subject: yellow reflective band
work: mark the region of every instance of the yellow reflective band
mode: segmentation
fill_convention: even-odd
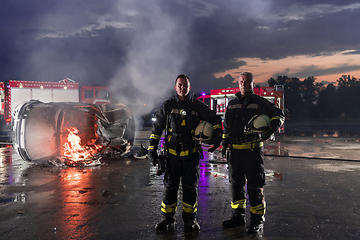
[[[242,199],[234,202],[231,202],[231,207],[234,209],[239,209],[237,208],[245,209],[246,207],[246,199]]]
[[[152,134],[150,135],[150,139],[160,139],[160,135]]]
[[[262,204],[255,206],[251,206],[250,208],[250,212],[254,214],[260,215],[264,215],[265,213],[266,203],[262,203]]]
[[[228,108],[231,109],[242,108],[242,104],[236,104],[232,105],[229,105]]]
[[[186,150],[188,151],[181,151],[180,153],[180,157],[184,156],[188,156],[190,151],[190,154],[195,153],[197,150],[197,148],[193,148],[193,149],[190,150],[192,151]],[[168,150],[170,154],[175,155],[175,156],[178,155],[176,151],[176,150],[169,148]]]
[[[153,150],[154,148],[154,146],[149,146],[147,150]]]
[[[249,109],[252,109],[250,108],[254,109],[258,109],[258,104],[254,103],[249,104],[246,108]]]
[[[229,138],[229,134],[223,134],[222,137],[224,139]]]
[[[173,129],[172,128],[168,128],[169,133],[170,132],[173,132]],[[191,129],[191,133],[195,133],[195,129]]]
[[[213,128],[214,130],[218,128],[221,128],[221,125],[219,124],[217,124],[213,126]]]
[[[197,206],[197,202],[193,205],[188,204],[184,202],[182,202],[184,207],[191,208],[196,208]]]
[[[171,113],[178,114],[180,114],[180,110],[178,109],[172,109]]]
[[[232,148],[235,149],[246,149],[259,148],[263,146],[263,142],[256,142],[250,143],[252,142],[245,142],[247,143],[237,144],[232,144]]]
[[[271,118],[271,122],[273,120],[279,120],[280,121],[280,125],[283,125],[284,121],[284,119],[278,116],[273,116],[275,117]]]
[[[177,207],[177,203],[176,203],[169,205],[165,205],[163,201],[161,204],[161,211],[165,213],[169,213],[176,212]]]
[[[187,213],[192,213],[197,212],[197,202],[193,205],[188,204],[184,202],[183,203],[183,210]]]

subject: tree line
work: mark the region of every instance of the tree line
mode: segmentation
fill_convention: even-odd
[[[325,86],[324,84],[315,82],[316,78],[314,76],[305,78],[302,82],[299,78],[293,77],[279,76],[275,79],[271,77],[268,81],[269,86],[272,87],[277,84],[278,85],[284,85],[285,107],[289,115],[289,119],[355,119],[360,118],[360,80],[349,75],[343,75],[337,80],[337,84],[329,84]]]

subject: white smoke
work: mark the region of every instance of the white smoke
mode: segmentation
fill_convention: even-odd
[[[125,64],[119,67],[117,72],[110,82],[111,89],[117,100],[122,103],[126,104],[132,108],[136,115],[145,114],[158,107],[161,102],[167,98],[173,89],[176,77],[180,74],[184,62],[187,58],[188,37],[186,28],[187,24],[183,22],[177,22],[176,18],[172,17],[159,6],[155,0],[141,1],[141,12],[131,11],[131,7],[136,5],[133,0],[124,7],[130,7],[128,11],[132,12],[132,18],[136,18],[137,25],[133,23],[132,28],[134,32],[133,38],[130,45],[126,50]],[[124,4],[124,0],[119,5],[119,9],[123,12]]]
[[[96,1],[91,1],[84,7],[67,0],[66,3],[59,2],[54,12],[44,13],[39,17],[40,29],[34,37],[38,43],[42,42],[41,47],[35,48],[25,66],[26,80],[58,80],[68,77],[83,85],[106,85],[110,87],[113,98],[116,102],[125,104],[130,107],[136,116],[147,114],[156,108],[173,93],[173,89],[176,76],[182,73],[187,73],[183,67],[188,55],[188,27],[191,20],[185,12],[178,11],[166,1],[150,0],[106,0],[100,4]]]

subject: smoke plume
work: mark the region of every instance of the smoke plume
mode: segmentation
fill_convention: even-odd
[[[187,57],[187,51],[188,41],[186,23],[182,22],[177,22],[177,19],[172,17],[159,6],[156,1],[141,1],[141,12],[131,11],[131,7],[135,7],[136,3],[130,4],[128,11],[135,14],[131,17],[136,19],[135,23],[133,22],[132,30],[134,31],[133,38],[130,45],[126,49],[124,64],[120,66],[111,81],[111,89],[118,101],[131,107],[135,114],[139,115],[148,113],[159,106],[162,101],[169,97],[172,92],[177,75],[180,74],[184,63]],[[120,10],[124,6],[123,1],[119,8]]]

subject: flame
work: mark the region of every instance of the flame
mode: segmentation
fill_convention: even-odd
[[[81,145],[81,139],[79,135],[78,136],[79,130],[75,127],[69,127],[64,130],[69,132],[66,138],[67,141],[63,144],[63,148],[61,154],[64,157],[69,161],[73,163],[69,165],[73,165],[80,161],[88,163],[89,161],[92,162],[92,158],[93,158],[95,154],[99,153],[102,149],[103,147],[102,145],[98,145],[92,144],[91,146],[85,145]],[[94,143],[96,140],[91,141]]]

